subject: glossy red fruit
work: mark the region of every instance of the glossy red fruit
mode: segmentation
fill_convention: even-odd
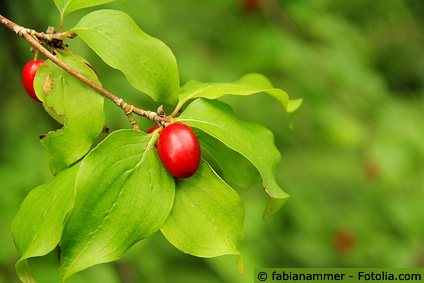
[[[147,134],[150,134],[154,132],[154,130],[158,129],[159,127],[160,126],[157,125],[153,126],[146,131]]]
[[[242,9],[248,12],[253,12],[261,10],[262,6],[262,4],[260,0],[241,0],[241,5]]]
[[[158,154],[162,163],[169,172],[174,176],[178,178],[187,178],[193,175],[199,167],[201,153],[199,141],[190,127],[180,122],[176,122],[167,126],[160,132],[158,140]]]
[[[25,89],[29,96],[38,102],[41,102],[37,96],[36,95],[34,88],[34,80],[36,73],[39,68],[44,62],[46,60],[31,60],[33,61],[28,61],[24,66],[22,72],[22,81]]]
[[[154,126],[153,126],[146,131],[147,134],[152,134],[155,130],[159,128],[159,127],[160,126],[156,125]],[[155,143],[155,147],[157,148],[157,143]]]

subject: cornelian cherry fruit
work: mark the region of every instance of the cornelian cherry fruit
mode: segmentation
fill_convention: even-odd
[[[180,122],[176,122],[167,126],[160,132],[158,140],[158,154],[161,161],[170,174],[178,178],[187,178],[192,176],[199,167],[201,154],[200,145],[196,136],[190,127]]]
[[[159,127],[160,126],[157,125],[153,126],[146,131],[147,134],[150,134],[154,132],[154,130],[158,129]]]
[[[160,126],[156,125],[154,126],[153,126],[146,131],[147,134],[152,134],[155,130],[159,128],[159,127]],[[157,148],[157,143],[155,143],[155,147]]]
[[[248,12],[253,12],[261,10],[262,6],[261,0],[241,0],[241,5],[242,9]]]
[[[22,73],[22,81],[25,89],[29,96],[33,99],[38,102],[41,102],[37,96],[36,95],[34,88],[34,80],[36,73],[39,68],[44,62],[46,60],[31,60],[26,63],[23,68]]]

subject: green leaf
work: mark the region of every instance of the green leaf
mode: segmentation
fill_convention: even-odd
[[[19,259],[16,266],[18,277],[24,282],[34,282],[28,266],[27,258],[36,257],[46,255],[58,245],[62,234],[63,224],[67,215],[73,204],[75,193],[75,180],[77,171],[79,166],[76,165],[61,172],[51,181],[36,188],[30,192],[23,202],[13,222],[12,227],[13,238],[19,255]]]
[[[243,187],[248,187],[260,181],[260,176],[258,170],[243,156],[237,152],[229,148],[221,142],[209,135],[208,135],[201,131],[196,131],[196,135],[201,145],[203,158],[205,158],[226,182],[234,184]]]
[[[262,177],[264,189],[271,198],[275,199],[265,212],[263,217],[268,217],[277,211],[287,200],[288,194],[283,191],[277,183],[275,177],[275,171],[281,159],[280,153],[275,146],[272,132],[260,125],[240,120],[229,110],[227,105],[221,102],[208,100],[200,98],[192,102],[181,115],[176,120],[182,122],[199,129],[214,137],[233,150],[238,152],[250,161],[257,169]]]
[[[76,187],[77,194],[74,207],[67,220],[61,242],[61,263],[60,270],[61,276],[64,280],[76,272],[97,264],[116,260],[135,243],[153,234],[163,225],[171,210],[174,198],[174,180],[161,164],[154,146],[157,134],[151,135],[132,130],[120,130],[112,133],[84,158],[77,176]]]
[[[115,0],[54,0],[55,3],[61,15],[63,16],[69,13],[80,9],[99,5],[107,3],[114,1]]]
[[[263,92],[268,94],[276,98],[280,102],[287,112],[294,112],[301,104],[301,99],[290,100],[286,92],[281,89],[275,88],[265,76],[256,73],[252,73],[244,76],[232,83],[203,83],[196,81],[190,81],[182,87],[181,92],[179,95],[179,101],[177,109],[180,109],[188,100],[196,98],[202,98],[215,99],[227,95],[234,95],[245,96]]]
[[[40,140],[48,152],[51,171],[55,174],[74,163],[87,153],[90,149],[93,143],[103,129],[104,123],[103,97],[68,73],[57,66],[52,61],[46,61],[37,72],[34,83],[37,96],[43,101],[43,105],[48,113],[59,122],[63,123],[63,128],[50,132]],[[57,54],[58,58],[91,80],[100,85],[100,84],[94,71],[78,57],[67,51]]]
[[[134,87],[148,95],[155,100],[162,103],[176,104],[178,98],[179,84],[179,75],[176,60],[171,50],[161,41],[147,34],[138,27],[131,17],[121,11],[111,10],[100,10],[91,13],[82,18],[76,26],[72,30],[94,50],[102,59],[106,63],[112,67],[120,70]]]
[[[244,206],[238,194],[220,178],[209,166],[206,162],[202,161],[201,165],[195,175],[190,178],[184,179],[179,179],[177,182],[175,200],[172,210],[166,222],[161,229],[161,231],[168,241],[180,250],[185,253],[201,257],[213,257],[228,254],[239,254],[240,243],[243,237]]]

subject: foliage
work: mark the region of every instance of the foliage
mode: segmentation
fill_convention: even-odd
[[[134,246],[116,264],[98,265],[70,277],[69,282],[124,282],[128,281],[167,282],[251,282],[253,266],[287,266],[298,267],[337,266],[349,267],[380,266],[401,267],[422,266],[424,232],[422,228],[423,140],[422,114],[423,100],[423,7],[421,1],[357,1],[353,2],[329,1],[262,1],[278,5],[261,13],[240,11],[237,1],[200,1],[184,0],[173,3],[160,1],[132,1],[109,3],[103,7],[125,11],[145,30],[162,39],[172,50],[178,60],[180,79],[183,86],[190,80],[232,82],[252,71],[262,73],[290,94],[304,99],[303,106],[294,118],[294,132],[286,125],[288,121],[276,100],[265,95],[226,96],[219,99],[230,105],[238,119],[262,124],[273,132],[277,148],[282,152],[282,164],[276,168],[276,179],[292,197],[282,211],[265,221],[259,220],[265,204],[257,170],[244,156],[202,131],[196,132],[202,144],[202,154],[215,171],[239,193],[245,204],[244,239],[240,249],[244,259],[246,274],[241,277],[234,268],[234,257],[226,256],[201,260],[177,252],[160,233]],[[2,53],[0,74],[3,90],[0,159],[1,196],[0,232],[0,282],[16,282],[13,265],[16,260],[16,253],[10,234],[11,222],[26,194],[38,184],[51,181],[47,158],[34,137],[57,127],[57,123],[49,119],[22,92],[18,79],[21,66],[29,59],[28,46],[12,34],[0,29]],[[76,38],[70,43],[74,53],[86,57],[95,68],[104,86],[148,108],[154,109],[158,105],[130,86],[122,75],[105,65]],[[46,23],[57,23],[57,12],[51,0],[29,1],[2,1],[2,11],[21,24],[43,30]],[[55,267],[57,254],[53,252],[46,256],[29,260],[31,269],[42,282],[56,282],[58,275]],[[126,127],[126,118],[109,103],[105,103],[106,123],[112,130]],[[92,8],[67,14],[65,24],[72,28]],[[340,235],[348,235],[353,240],[340,251]],[[237,167],[228,166],[227,159],[239,162]],[[140,120],[143,129],[152,125],[148,121]],[[238,189],[238,185],[253,188],[249,190]]]
[[[112,67],[121,70],[132,85],[139,90],[150,96],[157,101],[162,103],[175,104],[177,99],[179,84],[178,70],[174,56],[169,48],[161,41],[143,32],[129,16],[121,11],[111,10],[100,10],[91,13],[82,18],[72,30],[92,48],[102,59],[106,63]]]
[[[34,83],[36,92],[47,112],[60,123],[64,124],[62,128],[56,131],[47,133],[41,140],[49,155],[51,171],[55,174],[75,163],[89,151],[93,143],[102,131],[104,125],[103,102],[103,98],[92,89],[87,86],[80,83],[72,76],[48,60],[37,72]],[[55,55],[67,64],[93,80],[98,84],[99,82],[94,71],[79,58],[67,50]]]
[[[40,138],[49,156],[50,171],[56,176],[48,183],[39,187],[24,200],[14,221],[12,232],[19,256],[16,268],[19,279],[23,282],[36,282],[27,260],[33,257],[45,256],[57,246],[59,250],[59,277],[65,282],[70,276],[91,266],[119,259],[134,244],[151,236],[161,229],[166,238],[183,252],[201,257],[214,257],[229,254],[238,255],[239,269],[243,269],[240,249],[243,236],[244,206],[238,194],[203,160],[197,173],[191,178],[180,180],[171,175],[160,162],[155,145],[160,131],[147,134],[140,130],[132,115],[134,107],[120,97],[107,95],[91,86],[101,86],[94,69],[87,60],[76,55],[60,40],[48,42],[56,59],[30,41],[32,45],[50,59],[37,70],[34,82],[35,92],[46,110],[63,127]],[[275,178],[275,172],[280,160],[280,153],[275,147],[272,133],[264,127],[241,120],[227,110],[229,105],[212,101],[227,94],[244,96],[264,92],[274,96],[289,113],[295,111],[301,104],[300,100],[291,101],[283,90],[276,88],[262,75],[250,74],[233,83],[204,83],[192,81],[179,90],[179,77],[176,61],[171,51],[164,43],[141,30],[129,15],[117,10],[103,9],[86,14],[72,29],[63,33],[79,36],[106,64],[121,71],[133,86],[156,101],[176,106],[170,117],[159,107],[155,115],[139,114],[153,120],[160,115],[162,120],[155,119],[162,128],[177,120],[197,128],[247,159],[257,170],[263,181],[263,186],[271,201],[263,216],[268,217],[277,212],[289,197],[279,186]],[[97,140],[104,127],[103,98],[101,94],[123,109],[134,129],[128,130],[115,130],[96,145]],[[54,1],[59,9],[62,29],[65,15],[72,11],[102,3],[102,1]],[[214,148],[209,147],[208,155],[217,161],[215,165],[226,163],[220,170],[237,165],[237,159],[230,165],[228,159],[220,160],[221,154],[214,155]],[[226,173],[227,181],[232,182],[230,174]],[[33,217],[38,220],[25,225]],[[138,113],[153,113],[141,109]],[[89,81],[81,80],[80,75]]]

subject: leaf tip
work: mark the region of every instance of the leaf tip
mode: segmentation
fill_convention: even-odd
[[[288,105],[287,103],[286,109],[287,113],[292,113],[299,109],[300,107],[303,103],[303,99],[299,98],[301,99],[293,99],[289,100]]]
[[[290,197],[290,195],[286,194],[286,196],[281,198],[275,198],[270,200],[267,206],[264,211],[263,216],[262,214],[262,219],[265,220],[277,213],[281,208],[282,207],[283,207]]]
[[[15,266],[16,272],[19,279],[24,283],[36,283],[36,281],[29,267],[28,261],[26,258],[22,257],[16,262]]]

